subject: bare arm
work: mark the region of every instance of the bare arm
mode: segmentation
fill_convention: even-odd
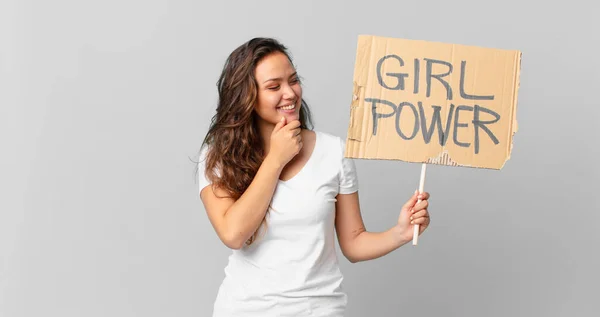
[[[227,198],[224,190],[220,189],[215,193],[210,185],[204,188],[201,192],[201,197],[210,221],[222,242],[230,248],[235,249],[240,249],[243,245],[259,227],[264,217],[275,190],[282,168],[283,167],[274,160],[270,160],[267,158],[260,167],[254,179],[248,188],[236,202],[231,198]]]
[[[265,216],[273,195],[280,175],[284,167],[293,157],[297,155],[302,147],[300,122],[296,120],[287,124],[284,118],[277,124],[272,132],[268,154],[259,168],[252,182],[240,197],[236,200],[227,197],[227,193],[222,189],[213,190],[213,186],[207,186],[201,190],[200,195],[211,223],[222,242],[231,249],[240,249],[248,239],[256,232]]]
[[[417,198],[416,194],[411,197],[402,208],[398,223],[386,231],[380,232],[368,232],[365,227],[361,214],[359,202],[358,192],[350,194],[340,194],[337,196],[336,209],[336,230],[341,250],[345,257],[352,263],[375,259],[383,256],[393,251],[412,240],[412,224],[420,224],[421,233],[426,228],[429,223],[429,218],[427,210],[427,203],[428,193],[423,194],[423,201],[416,206]],[[412,215],[413,219],[409,219]]]

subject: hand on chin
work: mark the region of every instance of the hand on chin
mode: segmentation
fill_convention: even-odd
[[[278,111],[278,120],[280,120],[282,116],[285,117],[286,121],[286,123],[288,123],[295,120],[299,120],[299,115],[295,110],[294,112],[290,112]]]

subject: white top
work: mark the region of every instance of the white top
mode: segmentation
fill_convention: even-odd
[[[353,160],[344,158],[345,141],[340,138],[323,132],[316,131],[316,141],[314,150],[303,168],[291,180],[278,182],[267,218],[266,231],[252,245],[234,250],[224,271],[225,277],[219,289],[214,306],[213,317],[245,316],[276,317],[289,316],[317,316],[340,317],[344,316],[347,298],[341,287],[343,278],[339,268],[336,252],[334,224],[336,195],[353,193],[359,189]],[[203,159],[199,159],[199,190],[209,184],[204,175]]]

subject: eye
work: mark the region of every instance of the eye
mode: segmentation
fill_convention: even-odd
[[[266,88],[269,90],[275,90],[279,89],[279,85],[275,86],[272,86]]]
[[[295,77],[291,79],[290,82],[294,84],[297,83],[301,82],[300,81],[298,77]]]

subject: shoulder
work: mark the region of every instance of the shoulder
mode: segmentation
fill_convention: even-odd
[[[332,162],[338,165],[342,163],[345,158],[346,140],[340,136],[330,133],[319,131],[315,131],[316,136],[320,154],[327,160]]]
[[[344,157],[346,146],[346,139],[334,134],[329,133],[321,131],[315,131],[317,137],[317,141],[321,150],[326,156],[333,159],[340,164]]]
[[[209,172],[207,168],[207,156],[210,149],[209,145],[203,145],[200,150],[198,156],[196,174],[197,172],[197,179],[199,183],[200,189],[201,190],[212,182],[209,179]],[[211,170],[215,177],[220,177],[220,172],[216,167]]]
[[[329,133],[315,130],[314,132],[315,132],[317,138],[321,144],[327,146],[328,149],[338,150],[341,146],[342,151],[345,147],[345,139],[339,136]]]
[[[335,173],[338,184],[338,193],[345,194],[353,193],[358,190],[358,179],[355,166],[353,160],[345,157],[346,139],[336,135],[329,133],[317,131],[316,133],[318,141],[323,152],[324,161],[328,162],[327,167],[336,172]]]
[[[205,168],[204,167],[206,163],[207,154],[209,150],[209,146],[207,145],[203,145],[200,150],[198,156],[198,160],[197,162],[199,167]]]
[[[210,150],[212,150],[211,146],[207,144],[208,145],[203,145],[199,152],[197,164],[199,169],[205,172],[206,173],[207,166],[206,166],[208,162],[208,154]],[[217,177],[220,177],[220,170],[215,166],[213,168],[211,172],[214,172]]]

